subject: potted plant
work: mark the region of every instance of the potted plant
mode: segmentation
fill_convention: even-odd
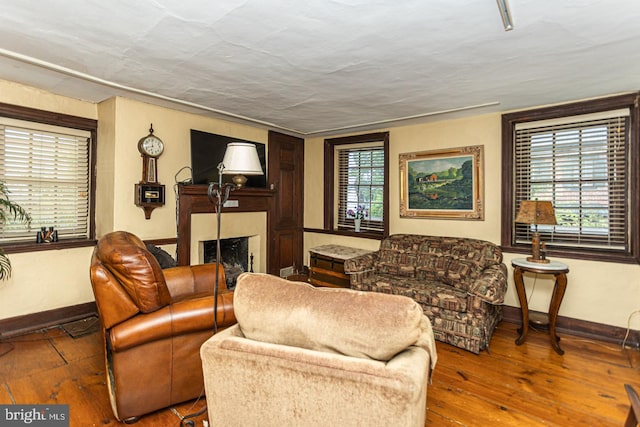
[[[368,212],[364,205],[358,205],[355,211],[353,209],[349,209],[347,212],[348,217],[354,218],[355,231],[358,232],[360,231],[361,221],[368,216]]]
[[[0,181],[0,226],[6,223],[9,218],[30,224],[31,218],[28,212],[20,206],[9,199],[9,191],[4,182]],[[3,249],[0,246],[0,280],[4,280],[10,277],[11,273],[11,264],[9,259]]]

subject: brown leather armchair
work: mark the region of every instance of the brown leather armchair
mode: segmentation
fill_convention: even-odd
[[[162,270],[158,262],[136,235],[122,231],[115,231],[102,237],[93,252],[90,270],[90,276],[99,314],[105,345],[105,360],[107,381],[113,412],[118,420],[132,422],[142,415],[198,397],[203,391],[203,377],[199,348],[213,333],[215,264],[176,267]],[[216,316],[218,331],[236,323],[233,308],[233,292],[226,289],[223,269],[220,265],[219,280],[219,291]]]

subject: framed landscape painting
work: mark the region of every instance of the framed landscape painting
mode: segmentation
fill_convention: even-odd
[[[400,166],[400,217],[412,217],[484,220],[483,199],[484,188],[483,177],[483,146],[470,146],[466,147],[399,154]]]

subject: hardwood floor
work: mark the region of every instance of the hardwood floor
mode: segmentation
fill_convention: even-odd
[[[561,357],[551,349],[547,334],[532,330],[523,346],[514,345],[517,325],[501,322],[491,342],[491,352],[475,355],[445,344],[437,343],[439,361],[434,373],[433,382],[428,391],[427,426],[623,426],[629,405],[623,385],[628,382],[640,390],[640,352],[636,350],[622,350],[611,344],[564,335],[560,343],[566,354]],[[121,425],[114,418],[110,407],[103,366],[103,356],[98,332],[73,339],[60,326],[11,339],[14,349],[0,357],[0,404],[70,403],[70,425],[76,427]],[[138,427],[179,426],[180,420],[175,413],[168,409],[144,417],[134,425]],[[179,414],[187,415],[205,407],[204,400],[184,403],[174,408]],[[199,427],[207,417],[206,413],[194,419]]]

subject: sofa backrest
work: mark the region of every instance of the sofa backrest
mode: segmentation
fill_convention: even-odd
[[[345,355],[355,357],[386,361],[413,345],[426,347],[432,340],[432,334],[428,319],[424,315],[422,308],[412,299],[402,296],[371,292],[363,292],[340,288],[317,288],[307,283],[290,281],[272,275],[257,273],[243,273],[238,277],[234,295],[234,311],[239,326],[244,336],[253,340]]]
[[[434,236],[428,236],[409,234],[397,234],[388,237],[381,242],[376,270],[382,273],[428,280],[437,280],[460,289],[467,289],[486,267],[502,263],[502,253],[500,247],[488,241],[469,238]]]

